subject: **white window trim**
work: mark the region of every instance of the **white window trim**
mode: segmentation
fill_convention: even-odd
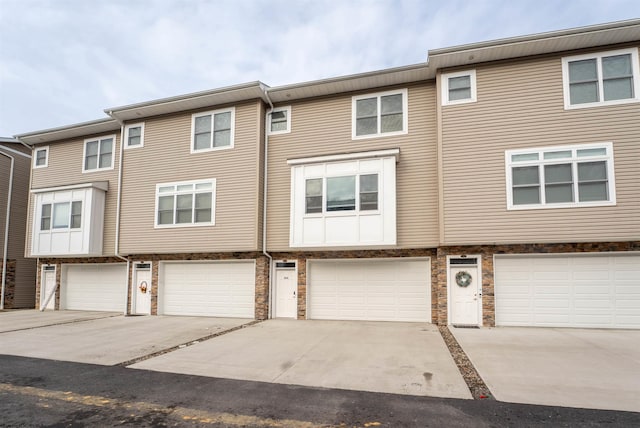
[[[378,138],[408,134],[408,118],[409,114],[408,109],[408,91],[405,87],[404,89],[365,94],[352,97],[352,140],[357,140],[374,138]],[[403,129],[399,131],[383,133],[380,132],[381,121],[380,118],[381,114],[380,103],[381,96],[395,95],[397,94],[402,94],[403,107]],[[376,133],[372,134],[357,136],[356,133],[357,112],[356,108],[358,100],[372,98],[376,97],[378,101],[378,119],[377,121],[378,129]]]
[[[190,149],[191,154],[201,153],[224,150],[232,149],[234,148],[235,132],[235,107],[201,112],[192,114],[191,126]],[[213,145],[214,132],[213,123],[213,115],[227,112],[231,113],[230,141],[230,145],[222,147],[212,147],[205,149],[195,150],[195,122],[197,117],[208,116],[212,116],[211,143]]]
[[[274,135],[290,133],[291,131],[291,106],[284,106],[282,107],[277,107],[273,109],[272,113],[283,111],[285,111],[287,119],[286,124],[286,129],[278,131],[271,131],[271,124],[272,114],[267,114],[267,127],[268,135]]]
[[[125,135],[124,142],[125,140],[124,150],[144,147],[144,139],[145,125],[144,121],[139,123],[135,123],[129,124],[125,126]],[[140,144],[138,145],[129,146],[129,132],[130,128],[135,128],[137,127],[141,127]]]
[[[613,142],[598,143],[568,145],[543,147],[527,149],[509,150],[505,150],[505,166],[506,182],[507,210],[513,210],[554,209],[588,207],[607,206],[616,206],[616,193],[614,159],[613,146]],[[517,166],[538,166],[547,164],[570,163],[574,165],[582,162],[601,161],[607,160],[607,177],[609,197],[609,201],[595,201],[581,202],[577,201],[577,194],[575,194],[576,201],[572,202],[558,203],[545,203],[521,205],[514,205],[513,203],[511,167]],[[590,149],[593,148],[606,148],[608,155],[578,158],[572,156],[572,158],[543,160],[543,152]],[[516,162],[511,162],[511,155],[539,152],[539,160]],[[540,182],[541,202],[544,197],[544,182],[542,178]],[[577,185],[577,173],[576,168],[572,168],[574,176],[574,186]],[[580,158],[580,162],[575,160]]]
[[[473,103],[477,102],[477,94],[476,69],[446,73],[441,74],[441,98],[443,106]],[[449,100],[449,78],[463,77],[464,76],[470,76],[471,94],[471,98],[467,99],[453,100]]]
[[[154,229],[171,229],[178,228],[201,227],[211,226],[215,225],[216,193],[217,193],[216,182],[216,178],[212,178],[208,179],[178,182],[160,183],[156,184],[154,216]],[[192,194],[196,194],[195,185],[202,183],[212,183],[212,191],[211,221],[209,222],[175,224],[164,224],[162,225],[158,224],[158,210],[160,193],[159,188],[167,186],[175,186],[192,184],[194,187]],[[178,192],[174,192],[170,195],[174,195]],[[161,195],[167,195],[170,193],[164,193]],[[175,211],[175,205],[174,207],[174,213]]]
[[[34,149],[33,156],[33,169],[45,168],[48,167],[49,146],[45,146],[41,147],[38,147]],[[36,164],[37,160],[37,152],[41,151],[45,150],[46,154],[45,157],[45,161],[44,165],[38,165]]]
[[[638,57],[638,48],[626,49],[594,53],[567,57],[562,58],[563,89],[564,101],[564,109],[567,110],[596,107],[610,105],[616,105],[640,102],[640,67]],[[602,58],[612,56],[620,55],[631,54],[634,91],[634,97],[632,98],[618,100],[604,101],[603,94]],[[587,59],[598,59],[597,63],[598,71],[598,88],[600,101],[591,103],[573,104],[570,103],[569,62],[584,60]]]
[[[316,213],[306,213],[306,203],[303,218],[344,217],[379,215],[384,214],[382,206],[384,201],[383,186],[381,186],[383,175],[383,171],[371,172],[366,172],[350,173],[337,173],[324,175],[312,176],[305,178],[305,186],[307,180],[316,179],[322,179],[322,212]],[[353,210],[347,210],[327,211],[327,178],[351,177],[355,177],[355,206]],[[376,210],[362,210],[360,207],[360,175],[377,175],[378,179],[378,186],[377,193],[378,201]]]
[[[112,135],[108,135],[85,139],[83,145],[82,169],[82,173],[92,173],[101,171],[114,170],[115,156],[117,152],[117,144],[116,135],[114,134]],[[86,163],[86,148],[88,142],[99,141],[110,138],[114,139],[113,140],[111,161],[111,165],[108,167],[89,169],[90,170],[85,169]],[[99,164],[99,149],[98,150],[98,166]]]

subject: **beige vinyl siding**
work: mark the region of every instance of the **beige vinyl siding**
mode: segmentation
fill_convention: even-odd
[[[48,188],[83,183],[102,181],[108,181],[108,189],[106,195],[104,219],[103,256],[109,256],[115,254],[115,233],[118,179],[120,134],[119,130],[106,133],[97,134],[66,141],[49,143],[48,167],[32,170],[32,178],[31,189]],[[101,136],[116,135],[116,143],[113,150],[114,162],[114,168],[109,170],[82,173],[83,164],[84,142],[87,138],[103,137]],[[28,232],[27,236],[29,248],[31,243],[33,208],[35,199],[32,195],[29,210]]]
[[[352,95],[374,93],[397,88],[384,88],[326,98],[306,100],[292,104],[291,119],[291,133],[270,136],[269,150],[267,244],[270,251],[289,251],[291,171],[286,159],[395,148],[401,149],[396,175],[397,211],[397,244],[394,248],[432,247],[438,245],[437,202],[435,82],[430,81],[406,86],[408,90],[408,109],[409,131],[407,135],[352,140]]]
[[[640,193],[638,189],[640,157],[640,104],[635,104],[564,110],[561,55],[476,67],[478,96],[477,103],[442,107],[443,139],[443,158],[445,245],[454,245],[490,243],[616,241],[640,239]],[[506,191],[505,150],[613,141],[617,206],[523,210],[507,211]]]
[[[261,112],[260,102],[254,101],[235,106],[235,129],[234,148],[198,153],[190,153],[192,111],[145,120],[144,147],[124,150],[120,245],[120,254],[238,251],[252,251],[257,249],[258,217],[259,149],[260,131],[258,117]],[[155,228],[156,184],[197,180],[216,178],[215,225],[189,227]],[[216,106],[202,111],[224,108]]]
[[[0,154],[0,258],[3,258],[4,254],[4,245],[3,245],[5,237],[6,211],[8,194],[10,174],[11,159]]]
[[[28,308],[34,306],[35,296],[35,283],[36,261],[25,258],[25,239],[27,220],[31,158],[9,152],[5,152],[15,158],[14,168],[10,217],[8,249],[7,253],[8,259],[16,261],[15,286],[12,308]],[[0,258],[3,257],[3,249],[7,198],[10,167],[10,159],[0,155]],[[11,149],[19,150],[18,146]]]

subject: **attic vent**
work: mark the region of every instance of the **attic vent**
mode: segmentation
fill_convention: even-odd
[[[450,265],[473,265],[477,264],[477,258],[473,257],[475,258],[454,258],[449,261]]]

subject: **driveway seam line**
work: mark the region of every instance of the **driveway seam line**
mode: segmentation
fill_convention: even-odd
[[[121,313],[106,316],[102,316],[95,318],[89,318],[77,319],[66,321],[58,322],[50,324],[34,326],[32,327],[28,327],[20,328],[12,330],[0,331],[0,334],[16,332],[29,330],[33,330],[43,328],[55,326],[70,324],[85,322],[97,320],[122,316],[124,315]]]
[[[116,364],[114,366],[126,367],[143,361],[187,347],[209,340],[216,337],[220,336],[245,328],[255,325],[262,322],[262,320],[254,320],[247,323],[221,331],[209,334],[202,337],[190,340],[187,342],[157,351]]]
[[[495,398],[475,367],[462,348],[448,327],[440,325],[438,329],[447,347],[463,378],[469,389],[474,400],[484,399],[495,400]]]

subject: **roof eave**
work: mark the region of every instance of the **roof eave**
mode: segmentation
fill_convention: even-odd
[[[105,118],[92,121],[61,127],[52,128],[28,133],[16,135],[15,138],[29,145],[44,143],[103,133],[116,131],[120,129],[120,124],[114,118]]]

